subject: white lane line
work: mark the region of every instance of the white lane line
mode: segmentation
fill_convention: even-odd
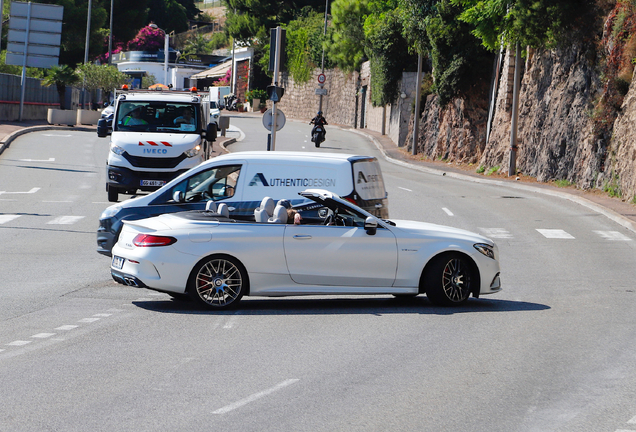
[[[66,331],[74,329],[80,326],[77,325],[65,325],[61,326],[54,329],[56,330]]]
[[[410,192],[412,192],[412,190],[406,188],[400,187],[397,188]]]
[[[0,191],[0,195],[5,194],[32,194],[36,192],[41,189],[38,187],[34,187],[36,188],[32,188],[30,191],[24,192],[14,192]]]
[[[623,234],[619,232],[615,231],[592,231],[594,232],[603,238],[610,241],[631,241],[631,239]]]
[[[55,158],[50,158],[46,160],[30,159],[19,159],[19,161],[26,162],[54,162],[55,160]]]
[[[636,424],[636,416],[634,417],[627,422],[629,424]]]
[[[97,314],[92,315],[95,317],[108,317],[112,315],[113,314],[105,313],[99,313]]]
[[[42,134],[43,136],[52,137],[70,137],[73,135],[68,135],[52,134]]]
[[[32,336],[30,337],[33,338],[37,338],[42,339],[50,337],[55,335],[55,333],[39,333]]]
[[[22,215],[14,215],[9,214],[5,215],[0,215],[0,225],[11,221],[16,219],[20,217]]]
[[[617,432],[636,432],[636,431],[632,430],[618,429],[614,431]]]
[[[32,342],[32,341],[17,340],[12,342],[6,344],[6,345],[11,346],[23,346],[28,344]]]
[[[280,390],[286,387],[299,381],[299,379],[289,379],[282,382],[273,387],[258,393],[256,393],[244,399],[238,401],[232,404],[228,405],[213,412],[213,414],[224,414],[248,404],[260,398]]]
[[[557,229],[535,229],[546,238],[563,239],[575,239],[575,237],[563,230]]]
[[[100,318],[84,318],[77,321],[80,323],[92,323],[96,321],[100,320]]]
[[[442,210],[450,216],[454,216],[454,214],[447,208],[442,208]]]
[[[86,216],[60,216],[48,222],[47,224],[51,224],[68,225],[73,224],[80,220],[84,218]]]
[[[487,237],[496,238],[511,238],[513,237],[511,233],[505,229],[501,228],[479,228]]]
[[[42,201],[42,203],[71,203],[74,201],[66,200],[64,201]]]

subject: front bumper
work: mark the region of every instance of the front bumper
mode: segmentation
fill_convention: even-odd
[[[114,166],[108,166],[107,183],[112,187],[122,190],[137,191],[135,190],[150,191],[158,190],[162,186],[142,186],[142,180],[159,181],[167,183],[189,169],[183,169],[171,172],[134,171],[130,169]]]

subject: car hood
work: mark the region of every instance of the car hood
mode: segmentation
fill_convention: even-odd
[[[453,227],[423,222],[404,220],[392,220],[390,221],[396,224],[392,229],[397,229],[408,234],[410,236],[415,236],[438,237],[449,238],[477,243],[495,244],[493,241],[479,234],[469,231]]]

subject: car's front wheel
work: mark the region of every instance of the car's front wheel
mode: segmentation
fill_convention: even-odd
[[[424,277],[426,295],[433,304],[444,306],[449,306],[463,304],[468,298],[472,290],[473,268],[467,257],[461,254],[453,253],[455,254],[445,254],[438,257],[431,263]]]
[[[209,257],[198,264],[194,269],[191,275],[188,285],[188,293],[193,299],[206,307],[213,309],[225,309],[233,307],[237,304],[245,293],[247,289],[248,280],[246,272],[240,262],[230,256],[215,256]]]

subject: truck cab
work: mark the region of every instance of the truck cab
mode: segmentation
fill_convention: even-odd
[[[138,191],[154,191],[184,172],[198,165],[209,158],[212,143],[216,138],[216,124],[210,121],[209,101],[194,89],[187,91],[122,90],[116,94],[114,113],[112,119],[101,119],[98,123],[97,133],[100,138],[110,136],[110,149],[107,162],[107,175],[106,188],[109,201],[116,202],[120,193],[134,194]]]

